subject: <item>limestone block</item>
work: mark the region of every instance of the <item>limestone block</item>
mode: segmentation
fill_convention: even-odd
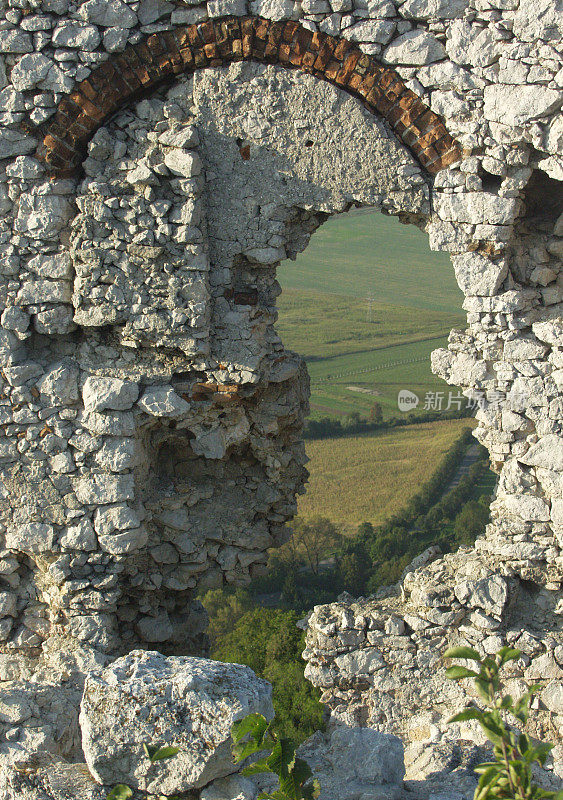
[[[13,616],[15,615],[17,600],[17,595],[13,592],[0,591],[0,617]]]
[[[339,725],[328,738],[319,733],[315,734],[299,748],[298,754],[307,761],[321,785],[320,800],[350,800],[357,798],[391,798],[401,786],[405,773],[403,744],[400,739],[393,735],[381,733],[366,727],[347,727]]]
[[[59,280],[70,279],[72,275],[72,267],[69,253],[62,252],[55,255],[38,255],[31,259],[26,265],[28,269],[42,277],[52,280]]]
[[[535,337],[522,335],[514,339],[506,341],[504,347],[504,359],[514,361],[521,361],[531,359],[539,359],[543,358],[549,348],[537,341]]]
[[[476,253],[465,253],[451,256],[457,282],[461,290],[467,295],[478,295],[491,296],[496,294],[508,272],[508,265],[504,258],[494,261]]]
[[[43,303],[69,303],[72,295],[71,286],[69,282],[65,281],[38,280],[34,281],[27,281],[23,283],[18,293],[17,298],[18,302],[24,305],[31,305]]]
[[[563,714],[563,684],[559,681],[552,681],[544,688],[541,694],[541,699],[542,701],[550,711],[556,714]]]
[[[96,780],[106,784],[125,783],[137,788],[144,787],[147,791],[171,794],[203,786],[236,770],[232,760],[230,732],[233,723],[253,712],[263,713],[268,719],[273,716],[270,684],[256,677],[248,667],[189,657],[165,657],[156,652],[134,651],[100,672],[89,675],[86,680],[80,715],[83,747],[87,763]],[[142,749],[143,742],[179,747],[179,754],[172,759],[150,765]]]
[[[16,307],[8,307],[2,314],[0,318],[0,322],[3,327],[8,330],[22,332],[26,331],[29,327],[30,319],[29,315],[22,310]]]
[[[191,148],[196,147],[199,143],[199,136],[195,125],[183,125],[180,127],[171,129],[159,134],[158,138],[159,144],[181,148]]]
[[[143,616],[136,622],[135,627],[137,631],[145,641],[153,643],[161,643],[167,641],[173,635],[173,628],[167,612],[164,612],[155,616]]]
[[[522,456],[518,459],[523,463],[532,466],[557,471],[563,470],[563,441],[559,435],[551,434],[541,438],[538,442],[532,445],[525,455]]]
[[[464,581],[456,585],[454,589],[456,597],[460,602],[473,608],[481,608],[488,614],[501,615],[508,596],[508,590],[506,582],[501,576],[495,575],[478,581]]]
[[[435,199],[435,209],[439,218],[445,221],[470,223],[474,224],[485,223],[500,225],[510,224],[520,211],[520,201],[510,198],[500,197],[493,193],[481,192],[465,193],[448,194],[438,193]]]
[[[398,37],[386,48],[383,54],[383,61],[391,64],[412,65],[420,66],[438,61],[446,57],[445,47],[432,35],[420,30],[409,31]]]
[[[2,30],[0,33],[0,52],[5,53],[29,53],[33,52],[33,43],[29,34],[19,29],[14,29],[10,30]]]
[[[543,39],[547,41],[560,41],[563,33],[563,26],[560,5],[549,0],[529,0],[525,3],[520,2],[518,10],[514,15],[514,34],[523,41],[532,42]]]
[[[202,169],[202,163],[200,157],[195,153],[187,152],[179,149],[175,149],[165,154],[164,159],[164,163],[170,170],[174,174],[189,178],[194,177],[200,174]]]
[[[116,502],[133,499],[135,493],[133,476],[129,474],[123,475],[94,474],[80,478],[75,481],[75,491],[79,502],[86,504],[100,504]]]
[[[345,676],[368,676],[377,670],[384,667],[385,663],[380,652],[374,648],[367,648],[352,651],[336,657],[333,662]]]
[[[164,0],[143,0],[139,6],[138,13],[139,21],[141,25],[148,25],[155,22],[165,16],[169,16],[174,9],[174,5]]]
[[[484,89],[484,115],[486,119],[512,126],[523,125],[537,119],[545,117],[558,110],[563,103],[562,93],[544,86],[520,85],[490,85]]]
[[[134,27],[137,23],[137,15],[125,3],[120,0],[90,0],[79,7],[78,14],[80,18],[99,26],[104,27],[111,28],[115,26],[128,29]]]
[[[64,800],[70,797],[82,800],[105,800],[108,792],[104,790],[92,779],[85,764],[71,764],[45,751],[31,754],[23,752],[17,761],[17,768],[6,759],[0,766],[0,796],[5,800]]]
[[[233,775],[214,781],[203,789],[200,795],[200,800],[255,800],[257,793],[257,787],[252,781],[239,775]]]
[[[58,195],[41,195],[23,194],[20,200],[18,214],[15,223],[16,230],[27,235],[35,235],[47,238],[51,238],[60,232],[73,213],[71,203],[65,198]],[[42,302],[40,297],[34,302]]]
[[[396,24],[389,20],[370,20],[357,23],[346,29],[344,32],[345,37],[351,41],[386,44],[391,38],[395,30]]]
[[[60,22],[53,32],[52,40],[52,44],[58,47],[75,48],[86,51],[92,51],[99,45],[101,38],[97,28],[93,25],[89,25],[82,23],[71,21]]]
[[[106,535],[111,533],[139,527],[140,521],[138,516],[133,509],[123,503],[109,506],[101,506],[96,509],[94,516],[94,530],[100,535]]]
[[[45,79],[50,70],[54,66],[54,62],[41,53],[30,53],[22,57],[14,67],[11,73],[10,79],[14,88],[19,91],[23,91],[33,87]]]
[[[408,0],[400,6],[401,15],[407,18],[411,18],[423,20],[430,19],[453,19],[462,16],[469,3],[469,0]]]
[[[544,322],[540,322],[532,324],[532,329],[535,335],[542,341],[552,345],[560,346],[563,339],[563,320],[559,319],[554,319]]]
[[[145,547],[148,541],[148,531],[143,527],[137,528],[107,535],[100,535],[99,540],[100,548],[104,551],[116,555],[123,555],[137,551]]]
[[[210,0],[207,4],[208,13],[210,17],[217,17],[233,15],[234,16],[243,16],[247,13],[246,0]]]
[[[115,378],[91,376],[85,380],[82,394],[86,411],[100,411],[107,409],[123,411],[132,407],[139,395],[139,389],[136,383]]]
[[[43,402],[53,405],[70,405],[76,402],[79,397],[78,384],[78,369],[73,365],[65,363],[61,363],[54,366],[48,371],[38,383],[38,389],[40,392]]]
[[[251,0],[250,7],[252,13],[273,20],[277,20],[288,19],[294,15],[295,3],[291,0]]]
[[[75,525],[67,527],[61,538],[60,542],[61,546],[70,549],[81,550],[89,552],[96,549],[96,536],[90,519],[83,519]]]
[[[171,386],[159,386],[146,389],[137,404],[144,411],[152,416],[161,417],[177,418],[182,416],[190,411],[190,404],[176,393]]]
[[[6,534],[6,548],[19,551],[24,551],[36,553],[47,552],[52,549],[54,538],[54,530],[52,525],[45,523],[29,522],[29,523],[10,527]]]
[[[509,513],[514,514],[526,520],[537,521],[549,521],[550,517],[550,511],[549,506],[542,498],[531,495],[505,495],[502,499],[502,503]]]
[[[17,178],[21,180],[35,180],[44,174],[44,166],[38,161],[36,159],[29,156],[19,156],[7,167],[6,172],[10,177]]]
[[[131,469],[139,463],[140,454],[137,443],[135,439],[116,439],[106,440],[101,448],[96,455],[96,462],[101,466],[106,468],[113,472],[120,472]]]

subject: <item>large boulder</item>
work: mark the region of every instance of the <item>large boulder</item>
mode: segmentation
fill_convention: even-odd
[[[379,800],[393,800],[400,797],[405,773],[403,744],[399,738],[393,735],[381,733],[369,728],[338,726],[327,736],[317,732],[299,748],[299,755],[307,761],[321,786],[320,800],[356,800],[356,798],[373,798]]]
[[[191,657],[166,657],[156,652],[134,651],[99,672],[87,676],[81,705],[80,722],[84,754],[92,775],[101,783],[108,785],[122,783],[147,791],[168,795],[200,787],[236,771],[231,754],[231,732],[232,723],[255,711],[272,719],[271,686],[245,666]],[[167,745],[179,748],[178,754],[171,759],[150,763],[143,750],[143,743],[161,746]]]

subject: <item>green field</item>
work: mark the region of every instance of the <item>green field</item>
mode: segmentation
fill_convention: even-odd
[[[298,501],[298,515],[306,520],[316,516],[324,516],[340,526],[345,533],[353,533],[360,522],[382,523],[391,515],[403,509],[409,500],[431,476],[443,456],[466,427],[475,424],[470,419],[447,420],[411,425],[381,432],[306,442],[306,450],[310,460],[307,467],[311,473],[306,492]]]
[[[306,358],[312,383],[311,417],[340,415],[356,411],[366,415],[374,402],[380,403],[386,417],[398,414],[397,396],[399,389],[409,389],[419,395],[422,409],[426,392],[445,391],[445,408],[449,388],[430,372],[430,353],[437,347],[444,346],[451,327],[463,327],[466,318],[461,310],[463,296],[457,286],[449,256],[429,251],[426,235],[413,226],[403,226],[395,219],[368,211],[356,211],[329,219],[314,235],[306,251],[294,262],[283,262],[278,277],[283,290],[279,303],[278,330],[287,348],[294,350]]]

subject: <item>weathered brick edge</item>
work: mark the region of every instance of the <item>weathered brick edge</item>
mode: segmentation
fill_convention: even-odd
[[[176,75],[240,60],[251,60],[297,68],[330,82],[361,99],[370,110],[383,116],[425,169],[432,174],[462,158],[459,145],[447,131],[442,119],[405,86],[395,70],[385,67],[347,40],[308,30],[295,21],[276,22],[259,17],[225,17],[154,34],[106,61],[76,86],[72,92],[60,102],[54,121],[49,125],[39,155],[57,175],[70,175],[80,164],[88,142],[101,124],[128,101]]]

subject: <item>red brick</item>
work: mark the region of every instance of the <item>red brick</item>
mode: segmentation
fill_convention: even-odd
[[[462,155],[461,151],[457,143],[454,147],[435,161],[428,165],[427,169],[434,174],[440,170],[460,160]]]
[[[294,36],[300,27],[298,23],[294,21],[287,21],[284,27],[283,36],[283,41],[287,43],[291,43]]]
[[[175,38],[172,31],[167,31],[160,34],[164,42],[169,55],[173,73],[178,74],[182,73],[184,69],[184,64]]]
[[[418,98],[403,115],[396,126],[396,130],[400,133],[404,130],[408,128],[417,121],[417,119],[427,110],[427,106],[420,100]]]
[[[189,42],[191,46],[201,47],[204,43],[199,34],[199,30],[198,25],[194,24],[187,27],[186,32],[188,36]]]
[[[434,128],[429,131],[419,138],[419,144],[424,148],[428,146],[433,145],[438,141],[444,137],[445,131],[444,127],[440,124]]]
[[[336,46],[334,50],[334,57],[340,60],[343,60],[348,51],[355,46],[350,42],[344,39],[339,39]]]
[[[330,61],[337,42],[331,37],[326,36],[326,39],[320,47],[319,51],[314,63],[315,70],[324,71]]]
[[[140,80],[126,60],[120,56],[116,57],[116,65],[120,73],[122,79],[127,85],[132,93],[138,90],[142,84]]]
[[[358,93],[359,88],[361,85],[363,80],[363,76],[358,74],[354,69],[354,72],[351,74],[347,84],[349,90],[355,92],[353,93]]]
[[[302,60],[301,67],[308,72],[314,72],[314,64],[317,56],[315,52],[307,51],[303,56]]]
[[[434,146],[437,151],[440,155],[444,155],[452,148],[458,144],[455,141],[447,132],[445,126],[442,125],[442,131],[443,135],[442,138],[434,142]]]
[[[215,41],[215,30],[212,19],[204,22],[197,24],[198,33],[203,43],[207,44],[211,43]]]
[[[383,95],[383,92],[377,84],[374,84],[371,90],[367,93],[366,98],[367,103],[375,109],[378,102]]]
[[[346,86],[361,55],[360,51],[355,51],[346,56],[341,68],[335,79],[336,83],[342,86]]]
[[[400,137],[407,146],[412,147],[418,140],[418,136],[419,136],[418,132],[411,127],[403,131],[400,135]]]
[[[243,18],[241,21],[242,47],[242,54],[243,58],[249,58],[251,57],[254,32],[254,27],[250,18]]]
[[[290,44],[284,42],[279,46],[278,57],[279,62],[284,63],[289,63],[291,52],[291,48]]]
[[[85,96],[92,101],[95,101],[96,97],[96,91],[89,81],[89,79],[85,79],[79,83],[76,88]]]
[[[398,100],[399,98],[405,90],[405,87],[402,81],[396,80],[385,89],[385,95],[394,105]]]
[[[82,111],[94,120],[101,122],[105,116],[105,112],[85,97],[78,92],[73,92],[70,96],[70,100],[82,109]]]
[[[279,46],[283,39],[285,24],[284,22],[278,22],[273,23],[270,27],[268,38],[269,43],[273,45]]]
[[[386,115],[392,107],[392,102],[384,95],[382,95],[375,104],[376,109],[382,116],[386,117]]]

